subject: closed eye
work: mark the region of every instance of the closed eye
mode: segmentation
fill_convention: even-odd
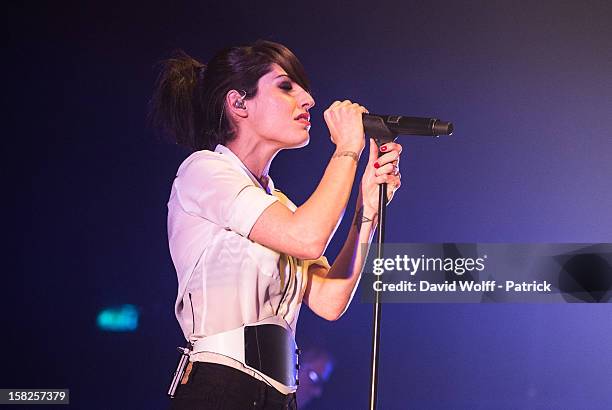
[[[279,88],[289,91],[293,89],[291,82],[287,81],[283,81],[283,82],[279,84]]]

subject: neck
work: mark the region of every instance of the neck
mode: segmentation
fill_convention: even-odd
[[[260,182],[266,180],[269,171],[270,165],[273,159],[279,151],[278,148],[275,148],[261,141],[255,141],[255,139],[243,138],[238,137],[226,145],[241,161],[248,169]]]

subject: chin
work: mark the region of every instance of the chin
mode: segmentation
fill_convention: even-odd
[[[308,133],[306,136],[306,138],[302,138],[294,143],[290,144],[288,144],[287,149],[295,149],[304,147],[308,145],[310,141],[310,137]]]
[[[308,145],[310,141],[310,137],[308,134],[307,138],[306,138],[295,148],[299,148],[304,147]]]

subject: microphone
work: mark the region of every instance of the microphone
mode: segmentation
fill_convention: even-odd
[[[437,136],[442,135],[451,135],[454,128],[452,122],[447,122],[434,118],[411,117],[394,115],[363,114],[363,122],[365,134],[379,137],[394,138],[401,135]]]

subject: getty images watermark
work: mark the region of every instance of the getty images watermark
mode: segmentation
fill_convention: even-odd
[[[380,278],[372,283],[374,291],[398,291],[409,292],[420,291],[443,292],[490,292],[496,289],[502,289],[506,291],[527,292],[552,292],[551,285],[546,280],[542,282],[532,281],[528,283],[524,281],[518,282],[507,279],[503,285],[498,285],[496,280],[473,281],[451,281],[445,280],[444,283],[437,283],[426,280],[419,280],[417,289],[417,283],[405,280],[394,283],[384,283]],[[451,272],[456,275],[463,275],[467,272],[481,272],[486,269],[485,262],[487,254],[480,258],[454,258],[426,257],[422,255],[416,258],[405,255],[397,255],[393,258],[374,258],[373,263],[373,274],[380,277],[385,271],[400,272],[405,272],[411,276],[415,276],[419,272]]]
[[[362,299],[372,301],[378,291],[383,302],[460,302],[468,303],[491,302],[527,302],[550,303],[585,302],[608,302],[611,296],[612,280],[612,244],[521,244],[445,243],[441,244],[386,244],[381,258],[373,248],[369,253],[364,271],[366,286],[362,291]]]

